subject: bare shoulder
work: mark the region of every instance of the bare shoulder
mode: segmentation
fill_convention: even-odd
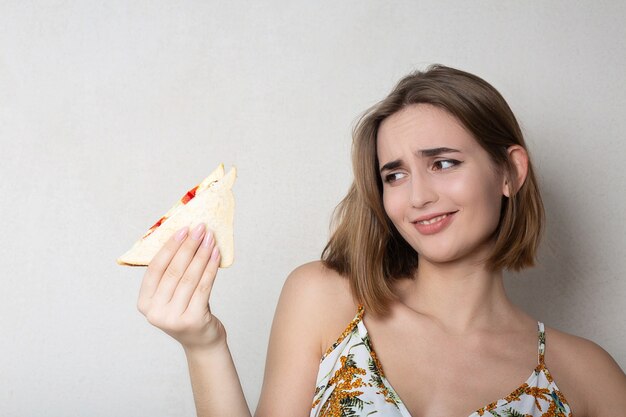
[[[546,331],[546,345],[545,362],[557,385],[568,401],[574,415],[579,416],[605,416],[614,415],[615,410],[626,410],[626,376],[620,367],[607,351],[593,341],[548,327]]]
[[[311,262],[297,268],[290,273],[284,284],[275,314],[269,342],[263,386],[257,409],[256,416],[309,416],[312,399],[321,357],[330,339],[336,339],[343,329],[345,323],[349,323],[356,311],[347,279],[325,266],[320,262]]]
[[[314,261],[302,265],[294,269],[288,276],[282,292],[296,292],[295,296],[306,290],[307,296],[320,299],[318,301],[323,302],[328,298],[336,298],[343,299],[350,296],[349,289],[349,283],[347,279],[325,265],[320,261]]]
[[[300,266],[292,271],[285,282],[281,295],[281,303],[291,305],[290,311],[301,317],[297,318],[307,324],[311,330],[315,329],[318,333],[320,344],[320,354],[324,352],[326,347],[333,343],[355,315],[359,304],[353,299],[348,279],[326,266],[320,261],[314,261]],[[277,309],[277,314],[281,313]]]

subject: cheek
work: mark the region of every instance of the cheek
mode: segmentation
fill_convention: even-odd
[[[501,211],[502,203],[502,194],[493,194],[491,202],[492,209],[491,216],[493,229],[496,229],[500,222]]]
[[[388,189],[383,192],[383,203],[386,214],[391,219],[394,224],[397,224],[403,217],[403,210],[402,197],[398,191],[392,189],[390,190]]]
[[[454,181],[450,181],[446,184],[445,188],[448,194],[454,202],[464,209],[472,209],[469,213],[475,223],[496,227],[499,221],[502,194],[500,185],[497,177],[494,177],[493,173],[478,171],[473,175],[461,177]]]
[[[499,223],[502,200],[501,188],[495,181],[484,183],[482,187],[478,188],[475,188],[481,190],[474,195],[477,200],[477,206],[481,207],[483,222],[491,229],[495,230],[495,229]]]

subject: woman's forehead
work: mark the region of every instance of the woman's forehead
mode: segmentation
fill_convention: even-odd
[[[449,148],[467,151],[480,146],[473,137],[471,133],[467,131],[458,119],[445,110],[429,104],[422,103],[406,107],[383,120],[379,128],[377,138],[377,153],[379,158],[388,157],[410,150],[414,153],[429,149],[442,148]]]

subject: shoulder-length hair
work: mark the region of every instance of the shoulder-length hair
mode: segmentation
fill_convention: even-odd
[[[473,74],[440,65],[433,65],[423,72],[417,71],[403,78],[386,98],[366,111],[358,121],[353,131],[352,157],[354,180],[347,194],[337,207],[333,216],[331,237],[322,253],[322,260],[326,266],[349,278],[354,297],[374,314],[385,314],[393,297],[390,285],[394,279],[413,276],[418,264],[418,254],[401,236],[385,212],[382,199],[382,186],[377,155],[377,133],[382,121],[407,106],[426,102],[445,110],[457,118],[489,155],[497,168],[504,173],[512,191],[509,197],[503,197],[500,221],[495,233],[495,245],[486,263],[490,270],[512,269],[519,270],[533,265],[544,223],[544,208],[530,160],[526,179],[520,188],[516,182],[515,169],[508,156],[507,147],[518,144],[527,149],[519,124],[505,100],[493,86]]]

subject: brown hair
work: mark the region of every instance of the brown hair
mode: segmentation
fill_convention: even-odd
[[[519,270],[533,265],[543,227],[544,208],[530,160],[526,179],[519,189],[507,149],[511,144],[527,148],[519,125],[509,106],[497,90],[483,79],[469,73],[440,65],[433,65],[426,70],[412,73],[402,79],[387,97],[366,111],[353,129],[352,157],[354,180],[346,196],[336,208],[332,223],[333,233],[322,253],[322,260],[327,266],[348,277],[355,298],[374,314],[386,314],[390,302],[394,297],[389,284],[395,279],[412,276],[418,265],[418,254],[401,236],[385,212],[382,200],[382,183],[379,174],[376,140],[379,127],[383,120],[409,105],[427,103],[445,110],[457,118],[489,155],[497,168],[506,175],[512,191],[509,198],[503,197],[500,221],[495,233],[495,244],[492,254],[487,260],[487,266],[492,270],[508,269]]]

